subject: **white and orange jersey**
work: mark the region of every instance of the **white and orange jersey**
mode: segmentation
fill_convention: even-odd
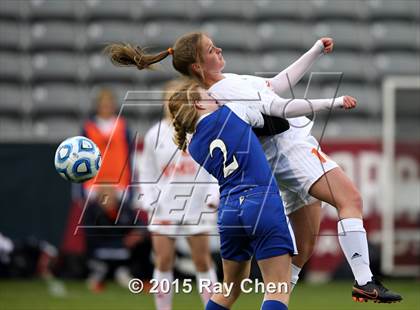
[[[270,83],[268,79],[256,76],[248,75],[239,75],[231,73],[227,73],[223,75],[228,79],[236,78],[240,79],[245,82],[249,85],[248,91],[252,92],[263,102],[273,102],[278,96],[275,92]],[[290,129],[276,136],[278,138],[296,139],[309,137],[313,126],[313,122],[309,118],[305,116],[299,116],[301,117],[288,118]],[[232,98],[238,98],[236,94],[232,94]],[[225,93],[230,91],[227,89],[222,91]]]
[[[316,111],[327,110],[331,109],[333,103],[334,107],[342,107],[338,99],[312,99],[310,104],[305,100],[297,98],[293,100],[280,98],[281,94],[288,91],[290,87],[296,85],[303,76],[315,62],[324,53],[324,43],[319,39],[313,46],[296,61],[272,78],[266,78],[250,75],[241,75],[230,73],[224,73],[225,79],[221,82],[217,82],[208,89],[216,99],[221,98],[239,101],[243,100],[245,104],[257,106],[260,111],[265,114],[279,116],[288,115],[288,120],[290,125],[290,129],[276,136],[277,140],[286,139],[294,140],[299,139],[306,139],[310,134],[313,126],[313,122],[305,116],[311,115]],[[271,108],[276,106],[280,109],[278,115],[272,113],[274,112]],[[271,107],[268,111],[266,107]]]
[[[145,136],[143,153],[140,160],[140,189],[143,196],[141,200],[144,208],[148,210],[150,215],[149,224],[160,222],[171,224],[199,224],[203,215],[215,212],[208,208],[207,204],[218,204],[218,186],[217,181],[195,162],[188,153],[179,150],[173,141],[174,129],[167,120],[162,120],[151,128]]]

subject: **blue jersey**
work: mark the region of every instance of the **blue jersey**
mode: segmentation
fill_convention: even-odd
[[[193,136],[189,145],[189,151],[193,159],[203,167],[219,181],[221,197],[218,213],[218,224],[222,258],[235,261],[241,261],[248,260],[254,255],[257,260],[288,254],[293,255],[296,250],[293,238],[293,234],[288,225],[284,212],[284,208],[279,194],[277,185],[259,141],[253,132],[251,126],[261,127],[263,123],[262,115],[259,111],[231,102],[212,113],[200,118]]]
[[[251,126],[256,124],[261,128],[263,124],[262,115],[258,112],[240,105],[229,103],[199,120],[194,134],[189,145],[189,152],[195,161],[217,179],[220,187],[221,198],[255,187],[261,186],[266,188],[271,187],[277,191],[277,185],[274,179],[262,147],[258,139],[253,132]]]

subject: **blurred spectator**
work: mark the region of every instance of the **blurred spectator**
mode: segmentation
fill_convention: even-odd
[[[34,237],[30,237],[20,240],[13,240],[0,233],[0,278],[4,277],[7,278],[11,277],[26,278],[38,277],[46,282],[49,293],[54,296],[66,296],[66,289],[63,283],[55,278],[54,274],[55,266],[57,265],[58,253],[57,249],[52,245],[44,240],[40,240]]]
[[[150,246],[147,231],[139,229],[136,225],[142,224],[137,217],[137,212],[133,210],[131,201],[132,195],[129,186],[131,179],[131,166],[132,150],[130,140],[130,133],[125,120],[121,117],[117,117],[116,110],[116,101],[112,92],[107,89],[101,89],[97,95],[95,114],[84,123],[83,130],[83,135],[94,141],[100,149],[102,156],[102,164],[97,177],[83,184],[82,197],[87,198],[83,220],[85,230],[89,273],[88,280],[89,288],[95,292],[102,291],[105,278],[109,275],[114,275],[115,280],[120,284],[126,286],[132,275],[130,265],[133,259],[132,252],[141,253],[141,257],[136,258],[137,264],[142,264],[140,270],[145,269],[142,276],[147,278],[147,270],[152,270],[149,262]],[[139,266],[133,266],[137,271]]]
[[[94,141],[99,148],[102,155],[102,161],[101,168],[96,178],[82,184],[85,190],[89,190],[93,184],[114,184],[116,187],[116,193],[120,199],[131,180],[131,160],[132,154],[131,135],[124,117],[117,117],[117,104],[114,94],[108,89],[103,89],[98,92],[96,100],[95,114],[84,123],[82,134]]]

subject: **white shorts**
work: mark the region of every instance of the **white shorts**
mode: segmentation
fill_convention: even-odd
[[[302,139],[295,139],[295,140],[279,137],[264,141],[263,145],[265,152],[277,181],[287,216],[302,207],[318,200],[309,194],[310,187],[322,176],[327,172],[337,167],[337,163],[322,152],[316,139],[312,135]]]
[[[153,223],[148,225],[148,230],[152,233],[160,235],[164,235],[171,238],[175,238],[179,236],[190,236],[200,234],[206,234],[211,232],[215,230],[214,227],[215,224],[209,223],[205,223],[201,222],[200,224],[178,224],[172,223],[168,221],[156,221]]]
[[[152,209],[148,210],[148,230],[152,233],[164,235],[175,238],[179,236],[188,236],[213,232],[217,230],[217,210],[213,210],[203,205],[202,210],[198,207],[189,213],[178,212],[173,212],[172,214],[168,214],[167,209]],[[198,211],[205,211],[202,213],[196,211]]]

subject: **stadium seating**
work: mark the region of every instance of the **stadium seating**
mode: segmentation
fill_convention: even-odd
[[[224,58],[226,63],[225,67],[224,72],[229,73],[244,74],[253,75],[259,71],[263,71],[261,67],[259,66],[260,58],[258,55],[241,53],[225,52],[227,53],[223,53]]]
[[[238,1],[232,0],[219,1],[215,0],[198,0],[198,14],[197,18],[201,20],[223,20],[236,21],[240,22],[253,17],[255,9],[255,4],[251,1],[241,1],[239,4]],[[190,1],[188,6],[195,2]]]
[[[81,3],[80,10],[83,17],[89,20],[104,20],[109,19],[113,20],[118,19],[125,20],[138,17],[140,13],[140,6],[137,1],[125,0],[119,0],[117,6],[114,2],[106,0],[85,0]]]
[[[95,22],[88,25],[87,32],[87,39],[86,46],[88,50],[102,50],[108,43],[117,42],[132,43],[135,47],[136,43],[141,43],[141,38],[144,37],[143,29],[142,25],[138,23],[115,21],[103,21],[99,22]]]
[[[87,92],[84,89],[72,84],[58,83],[51,83],[43,85],[38,85],[32,89],[31,95],[32,97],[32,112],[35,116],[40,115],[66,115],[81,116],[81,105],[86,103]]]
[[[155,48],[166,49],[170,47],[174,44],[177,37],[185,33],[195,31],[199,28],[199,25],[194,23],[188,23],[177,21],[163,21],[161,22],[149,22],[144,25],[144,39],[140,40],[139,44],[144,45],[141,47],[151,47]]]
[[[72,118],[60,116],[48,116],[34,119],[33,123],[30,129],[35,139],[43,139],[49,141],[58,141],[63,138],[71,136],[80,135],[81,131],[81,123],[79,118]]]
[[[349,21],[328,21],[318,23],[309,30],[311,35],[306,38],[310,40],[305,44],[310,47],[317,38],[326,37],[330,37],[334,38],[336,46],[338,50],[366,50],[370,48],[370,38],[368,28],[365,23],[356,23]]]
[[[366,1],[364,0],[338,1],[334,0],[312,0],[308,2],[299,1],[302,7],[306,7],[309,13],[309,16],[315,19],[338,19],[336,20],[348,19],[355,20],[359,19],[363,19],[367,17],[367,12]]]
[[[329,74],[329,72],[343,72],[343,78],[346,81],[356,81],[360,82],[374,79],[375,75],[375,71],[372,63],[372,59],[365,54],[351,53],[343,53],[335,52],[334,54],[326,57],[322,57],[313,67],[312,71],[317,72],[323,72],[326,80],[332,79],[336,79],[336,74]]]
[[[404,50],[409,49],[414,51],[419,49],[420,43],[420,31],[418,23],[408,22],[388,22],[384,23],[382,22],[380,23],[376,23],[371,26],[370,34],[375,48],[378,49],[383,49]]]
[[[273,19],[273,20],[286,19],[300,19],[306,17],[308,13],[307,6],[301,4],[300,1],[288,0],[283,1],[271,0],[253,0],[255,7],[254,17],[261,22]]]
[[[255,65],[257,66],[255,69],[260,72],[266,72],[264,73],[258,74],[263,76],[270,77],[275,75],[286,68],[292,63],[298,59],[302,55],[295,51],[284,51],[282,52],[274,52],[263,54],[258,64]],[[228,57],[227,59],[229,62],[230,60]]]
[[[368,8],[367,12],[369,13],[370,18],[375,19],[404,19],[419,19],[420,15],[420,1],[399,1],[377,0],[369,0],[367,2]]]
[[[248,52],[254,50],[258,47],[258,43],[257,28],[254,24],[248,23],[227,21],[215,21],[217,22],[208,23],[204,24],[201,29],[211,37],[214,38],[214,43],[223,49],[230,50],[240,50]]]
[[[136,5],[140,10],[140,18],[143,20],[154,20],[158,21],[165,20],[182,20],[187,21],[194,18],[198,14],[199,6],[197,1],[183,0],[172,1],[160,0],[147,0],[145,1],[137,2]]]
[[[139,77],[145,78],[144,79],[145,85],[150,86],[151,86],[157,83],[161,83],[177,77],[179,76],[168,63],[163,63],[165,64],[160,64],[155,65],[156,69],[152,70],[145,70],[141,72],[135,72],[135,74]]]
[[[354,141],[355,136],[361,143],[364,139],[368,140],[377,139],[382,135],[382,123],[373,121],[367,123],[362,118],[352,117],[348,115],[345,117],[338,117],[337,110],[334,110],[328,118],[328,112],[323,112],[316,115],[314,126],[312,132],[314,136],[318,139],[321,145],[323,141],[337,141],[344,142],[348,140]],[[324,130],[324,134],[322,134]]]
[[[304,49],[307,47],[305,37],[308,33],[308,25],[303,23],[293,22],[274,22],[262,23],[258,25],[257,34],[259,41],[259,46],[261,50],[298,49]],[[313,41],[314,43],[316,38],[314,38]]]
[[[57,50],[63,50],[76,51],[82,47],[82,38],[81,34],[83,31],[82,27],[70,22],[47,21],[43,22],[40,21],[33,24],[29,31],[29,48],[33,51],[38,51],[43,50],[47,51],[52,49]]]
[[[15,19],[19,19],[22,15],[22,8],[21,3],[24,1],[20,0],[21,1],[15,0],[17,1],[0,1],[0,18]]]
[[[50,80],[55,81],[59,80],[64,81],[77,81],[81,77],[82,71],[82,66],[81,59],[73,53],[69,52],[49,52],[38,53],[33,55],[31,60],[32,72],[32,80],[37,82]]]
[[[379,91],[374,85],[343,83],[339,84],[335,83],[331,85],[326,85],[323,89],[323,97],[327,98],[332,97],[336,94],[337,97],[345,95],[354,96],[357,100],[357,106],[354,112],[361,116],[369,117],[374,119],[380,117],[380,113],[382,109],[382,104],[380,99],[381,95]],[[333,112],[339,114],[348,116],[350,111],[340,110]]]
[[[21,118],[16,117],[4,116],[0,115],[0,138],[1,140],[10,142],[22,140],[23,137],[24,139],[23,126],[23,122]]]
[[[356,122],[363,123],[366,119],[380,123],[381,109],[381,80],[388,75],[417,75],[420,71],[420,1],[357,0],[347,1],[323,0],[249,0],[245,1],[229,0],[179,0],[175,1],[157,0],[130,1],[86,0],[59,1],[53,0],[0,0],[0,87],[1,139],[26,139],[32,135],[40,139],[54,139],[45,128],[55,128],[62,121],[62,137],[70,135],[73,126],[89,113],[93,94],[98,87],[105,86],[115,89],[120,104],[126,89],[158,90],[167,80],[179,76],[172,67],[170,56],[153,71],[145,70],[140,72],[135,68],[116,68],[101,51],[108,42],[126,42],[146,48],[151,52],[164,50],[173,45],[178,36],[187,32],[201,30],[209,34],[217,45],[222,48],[226,64],[225,72],[271,76],[284,69],[323,36],[332,36],[335,40],[334,54],[322,57],[303,78],[293,90],[296,97],[303,97],[308,81],[312,81],[306,97],[315,98],[330,95],[338,80],[339,72],[343,72],[339,94],[353,94],[359,101],[359,106],[351,112]],[[152,102],[139,110],[134,104],[127,105],[126,112],[131,124],[149,124],[160,115],[160,105]],[[346,128],[348,113],[337,112],[334,116],[340,119],[336,126]],[[14,130],[9,136],[4,129],[9,126]],[[283,97],[291,97],[290,91]],[[56,139],[61,138],[56,130]]]
[[[25,95],[25,93],[23,88],[20,84],[2,83],[0,85],[0,97],[1,95],[0,114],[3,115],[11,115],[21,117],[25,111],[25,107],[24,105],[28,103],[28,99]]]
[[[396,75],[400,74],[413,75],[418,75],[420,71],[420,59],[418,53],[417,54],[406,52],[394,52],[390,53],[380,53],[375,56],[375,66],[378,76],[382,77],[388,75]]]
[[[29,76],[30,72],[30,62],[29,58],[25,55],[15,53],[11,52],[4,52],[0,51],[0,81],[17,82],[22,82],[26,80]]]
[[[18,23],[11,21],[1,21],[0,19],[0,45],[2,49],[8,49],[17,50],[22,47],[20,46],[22,45],[21,38],[21,30],[20,32],[21,25]]]
[[[47,19],[62,20],[64,19],[71,20],[75,19],[79,17],[81,13],[81,8],[82,0],[63,1],[47,0],[23,0],[19,2],[24,16],[29,18],[33,20],[42,19]]]
[[[285,93],[281,95],[286,98],[293,98],[302,99],[300,98],[312,99],[323,98],[324,96],[322,88],[319,84],[310,82],[310,84],[308,80],[308,83],[299,83],[293,87],[292,86],[292,90],[289,90],[285,92]]]
[[[88,73],[88,80],[92,83],[115,82],[133,82],[137,77],[141,77],[141,75],[136,75],[135,68],[126,68],[122,69],[117,67],[113,65],[107,57],[101,53],[94,53],[89,56],[87,65]]]

